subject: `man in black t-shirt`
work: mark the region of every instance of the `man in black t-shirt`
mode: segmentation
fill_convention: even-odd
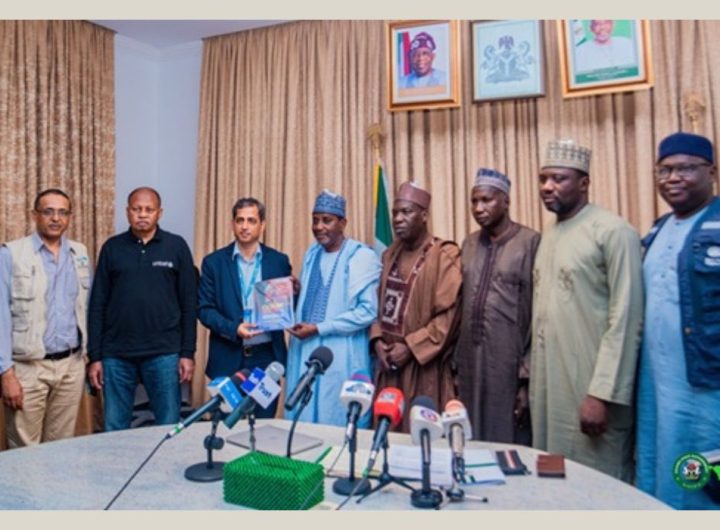
[[[157,424],[174,424],[180,420],[180,383],[190,380],[193,372],[196,340],[197,292],[196,272],[188,245],[180,236],[161,230],[158,225],[162,212],[160,196],[155,189],[142,187],[131,192],[128,198],[127,215],[130,226],[128,231],[108,239],[102,247],[91,292],[88,316],[88,377],[91,385],[104,393],[105,431],[130,428],[136,388],[139,381],[144,385]]]

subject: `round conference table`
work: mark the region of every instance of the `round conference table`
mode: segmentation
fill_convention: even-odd
[[[169,430],[169,426],[155,426],[90,435],[23,448],[0,452],[0,509],[19,509],[102,510],[110,501]],[[507,477],[504,485],[476,485],[464,489],[468,495],[488,497],[487,504],[471,500],[443,504],[442,510],[656,510],[670,509],[666,505],[631,486],[592,469],[566,459],[566,478],[540,478],[535,472],[535,460],[540,451],[527,447],[471,441],[465,447],[497,450],[515,448],[530,471],[530,475]],[[243,509],[223,501],[223,481],[200,483],[184,479],[185,468],[207,459],[203,441],[210,431],[210,422],[198,422],[163,444],[112,506],[111,510],[164,509],[198,510]],[[367,497],[362,503],[348,502],[341,510],[413,510],[409,491],[391,483],[380,492]],[[298,423],[295,436],[302,434],[319,438],[324,442],[321,446],[298,453],[295,458],[314,462],[329,446],[339,447],[343,442],[344,428]],[[333,478],[325,478],[325,501],[314,509],[333,509],[346,498],[332,491]],[[246,453],[247,449],[226,442],[222,450],[214,452],[214,460],[228,462]],[[359,456],[370,448],[373,432],[361,429],[358,433],[358,457],[355,470],[361,470],[365,461]],[[221,423],[217,434],[225,439],[248,428],[244,421],[229,432]],[[289,420],[257,420],[256,429],[268,424],[286,430],[290,428]],[[349,458],[346,449],[333,471],[341,476],[347,473]],[[411,444],[410,435],[390,433],[389,444]],[[433,442],[433,447],[448,447],[445,438]],[[329,457],[321,462],[327,467],[334,460]],[[381,456],[375,469],[380,468]],[[263,449],[259,442],[256,449]]]

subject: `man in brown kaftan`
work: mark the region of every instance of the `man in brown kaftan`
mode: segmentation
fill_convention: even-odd
[[[510,181],[505,175],[491,169],[481,168],[477,174],[471,196],[473,216],[482,229],[472,233],[465,239],[462,250],[463,294],[460,336],[455,352],[458,374],[459,396],[467,408],[472,427],[473,439],[507,443],[531,444],[528,405],[528,382],[532,296],[532,269],[540,235],[534,231],[511,221],[508,213]]]
[[[430,194],[407,181],[399,187],[393,206],[392,221],[396,239],[384,253],[379,298],[379,319],[370,329],[371,350],[377,358],[374,380],[378,391],[390,386],[399,388],[404,394],[406,406],[401,427],[403,432],[409,432],[409,405],[417,395],[429,396],[441,410],[447,401],[455,397],[455,392],[451,367],[452,347],[457,334],[458,303],[462,279],[458,246],[454,242],[437,239],[428,232],[427,223]]]

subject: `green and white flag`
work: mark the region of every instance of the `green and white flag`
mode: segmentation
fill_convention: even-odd
[[[391,243],[393,238],[392,233],[389,204],[389,200],[387,192],[387,183],[383,172],[382,165],[379,163],[375,166],[373,186],[373,204],[375,212],[374,248],[379,257]]]

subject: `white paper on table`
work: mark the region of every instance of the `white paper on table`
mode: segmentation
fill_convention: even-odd
[[[505,477],[497,463],[494,452],[487,449],[466,449],[464,453],[466,482],[462,485],[498,485],[505,484]],[[390,447],[388,452],[389,468],[390,475],[412,479],[422,479],[422,459],[420,446],[408,446],[396,445]],[[432,485],[447,487],[452,486],[452,454],[449,448],[433,448],[431,454],[430,476]]]

